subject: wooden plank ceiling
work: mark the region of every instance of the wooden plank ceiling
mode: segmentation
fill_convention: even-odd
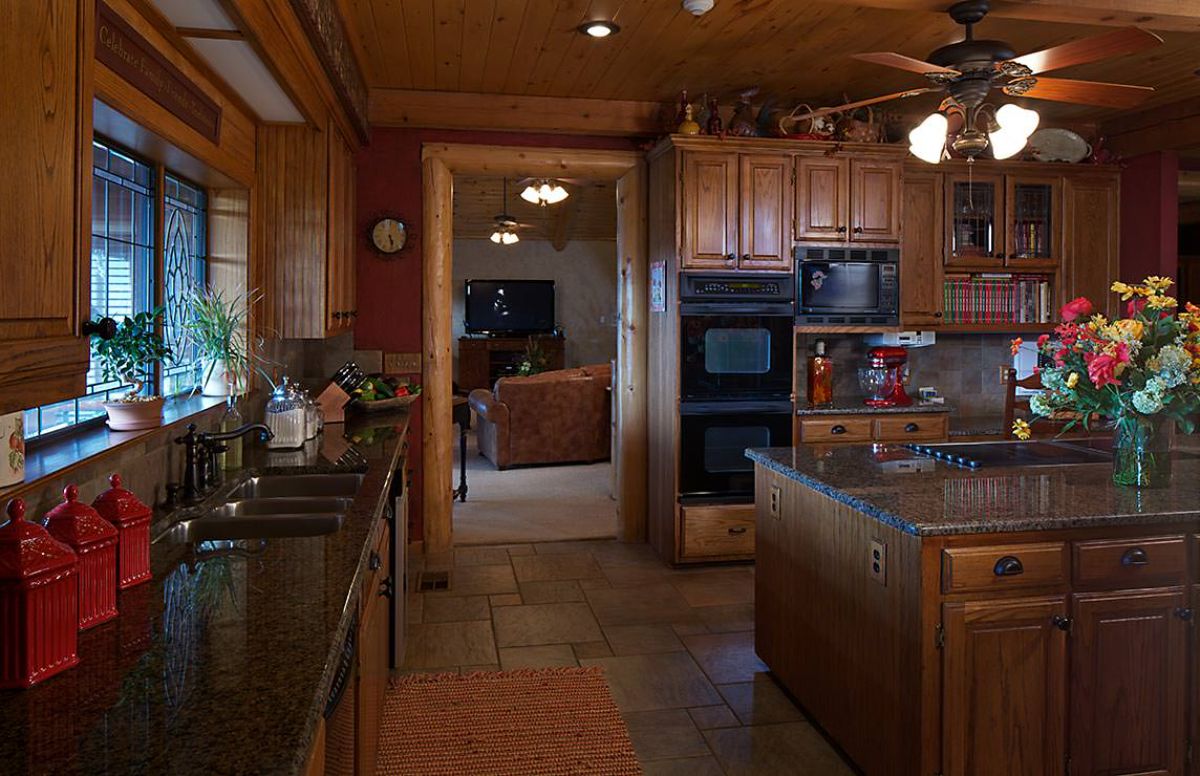
[[[784,104],[835,105],[843,95],[859,99],[924,84],[920,77],[848,59],[854,52],[895,51],[924,59],[933,49],[962,39],[962,29],[943,13],[923,9],[950,4],[939,0],[857,0],[858,4],[833,0],[717,0],[712,12],[695,18],[673,0],[338,0],[369,84],[372,88],[669,102],[684,88],[694,97],[715,93],[726,105],[740,90],[753,86]],[[1177,7],[1197,6],[1197,12],[1138,17],[1164,37],[1164,45],[1144,53],[1055,72],[1054,76],[1151,86],[1158,90],[1145,107],[1200,97],[1200,77],[1196,77],[1200,0],[1178,0]],[[996,12],[976,28],[976,37],[1005,40],[1020,54],[1106,31],[1112,27],[1044,20],[1077,18],[1080,4],[1105,9],[1113,0],[1028,0],[1024,3],[996,2]],[[1114,110],[1031,100],[1049,121],[1096,122],[1116,115]],[[621,27],[620,33],[599,41],[576,32],[583,20],[611,19]],[[904,103],[911,112],[928,111],[938,98],[926,95]],[[1111,23],[1122,23],[1116,12],[1094,15]],[[1164,0],[1128,0],[1134,4],[1163,4]],[[487,115],[480,115],[479,126],[487,126]]]
[[[571,195],[562,202],[544,207],[531,204],[520,198],[521,188],[511,179],[508,184],[508,198],[502,202],[502,179],[498,177],[454,176],[454,195],[453,228],[455,238],[487,239],[494,230],[494,218],[503,209],[521,223],[518,232],[522,240],[544,240],[553,242],[560,250],[571,240],[616,240],[616,197],[615,184],[610,182],[574,180],[561,183]]]

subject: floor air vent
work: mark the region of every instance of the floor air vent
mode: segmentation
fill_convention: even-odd
[[[422,592],[442,591],[449,590],[449,572],[445,571],[431,571],[421,573],[418,588]]]

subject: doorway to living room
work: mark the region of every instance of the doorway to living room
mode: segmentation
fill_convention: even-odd
[[[468,422],[465,443],[454,446],[456,480],[453,525],[456,545],[611,538],[617,535],[616,483],[611,462],[613,445],[612,376],[616,358],[618,286],[615,181],[580,179],[507,178],[503,176],[465,175],[455,177],[453,199],[452,330],[456,422]],[[539,189],[555,201],[543,202]]]

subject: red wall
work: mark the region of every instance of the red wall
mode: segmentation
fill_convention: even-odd
[[[1176,278],[1178,271],[1178,186],[1179,158],[1176,152],[1155,152],[1125,160],[1121,178],[1121,230],[1120,262],[1121,280],[1128,282],[1138,281],[1152,274]]]
[[[357,245],[357,317],[355,327],[355,346],[359,349],[380,349],[392,352],[422,352],[422,246],[421,233],[423,226],[421,161],[422,143],[442,142],[542,147],[637,150],[637,140],[622,138],[465,131],[374,128],[368,145],[359,152],[356,161],[357,193],[356,216],[359,238]],[[382,215],[397,216],[409,226],[408,246],[393,258],[383,258],[371,248],[365,237],[370,225]],[[410,459],[414,474],[410,505],[412,524],[411,538],[415,540],[423,536],[421,451],[422,447],[422,424],[419,410],[412,419]]]

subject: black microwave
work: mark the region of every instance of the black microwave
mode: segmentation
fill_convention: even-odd
[[[899,250],[894,248],[857,248],[842,246],[802,246],[795,249],[796,323],[803,325],[879,325],[890,326],[899,324]]]

